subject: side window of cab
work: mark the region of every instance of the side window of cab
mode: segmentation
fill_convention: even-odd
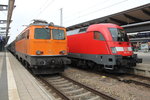
[[[105,41],[105,39],[101,32],[97,31],[94,31],[94,39],[97,40]]]
[[[26,39],[29,39],[29,30],[27,30],[26,35]]]

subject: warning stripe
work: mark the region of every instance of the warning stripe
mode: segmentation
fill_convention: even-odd
[[[19,95],[17,89],[16,83],[14,77],[11,67],[10,63],[7,52],[6,54],[6,62],[7,70],[7,74],[8,88],[8,92],[9,100],[20,100]]]

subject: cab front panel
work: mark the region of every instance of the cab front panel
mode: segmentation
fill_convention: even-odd
[[[64,34],[63,38],[59,39],[53,39],[53,35],[52,33],[50,35],[50,31],[51,33],[54,28],[55,29],[58,29],[56,28],[48,27],[50,28],[49,33],[48,38],[44,37],[43,38],[41,37],[35,36],[35,33],[39,33],[34,31],[37,29],[35,28],[40,29],[42,28],[42,31],[46,31],[48,29],[43,29],[43,28],[39,26],[37,27],[38,26],[32,28],[33,30],[33,32],[31,36],[30,47],[30,55],[38,55],[37,52],[37,51],[41,51],[43,53],[39,54],[42,56],[47,55],[63,55],[61,54],[62,52],[64,56],[65,55],[67,54],[67,42],[66,38],[65,29],[61,28],[59,28],[59,30],[63,30],[64,31],[63,35]]]

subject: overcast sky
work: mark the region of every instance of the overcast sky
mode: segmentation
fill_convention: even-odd
[[[54,24],[60,25],[60,9],[63,8],[63,26],[67,27],[72,25],[90,20],[104,16],[119,12],[129,9],[139,6],[149,3],[150,3],[150,0],[15,0],[15,4],[16,6],[13,12],[11,27],[9,34],[11,34],[11,36],[9,42],[10,42],[26,27],[23,25],[29,25],[32,19],[41,19],[45,20],[49,22],[54,22]],[[0,19],[6,19],[7,15],[7,12],[0,12]],[[0,0],[1,4],[8,4],[8,0]]]

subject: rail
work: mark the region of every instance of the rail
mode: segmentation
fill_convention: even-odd
[[[85,100],[100,100],[98,99],[105,100],[116,100],[116,99],[101,92],[91,88],[83,84],[72,79],[61,74],[59,76],[47,77],[41,77],[41,76],[39,77],[41,81],[45,83],[48,87],[55,91],[62,99],[67,100],[72,100],[76,99]]]

